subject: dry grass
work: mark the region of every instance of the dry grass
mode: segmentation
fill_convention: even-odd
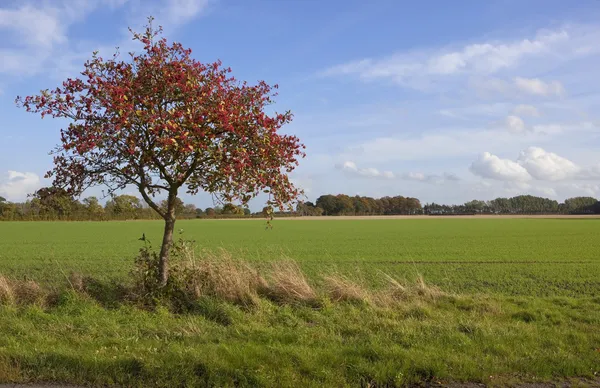
[[[401,302],[418,299],[431,301],[443,296],[448,295],[438,288],[438,287],[426,284],[423,277],[419,274],[414,284],[406,284],[386,273],[382,273],[384,279],[387,284],[387,286],[378,292],[374,293],[373,298],[377,305],[384,307],[389,307],[397,304]]]
[[[84,276],[79,273],[75,272],[71,272],[68,277],[68,281],[71,287],[74,291],[80,292],[84,292],[85,288]]]
[[[184,251],[183,260],[175,266],[173,273],[182,277],[181,281],[185,283],[185,287],[189,295],[194,298],[198,298],[202,296],[213,296],[233,303],[245,305],[254,305],[259,301],[258,290],[267,284],[257,271],[241,260],[236,260],[224,250],[216,254],[205,253],[199,257],[192,251]]]
[[[28,280],[26,281],[18,282],[13,284],[14,291],[19,304],[44,306],[46,301],[46,292],[42,289],[38,283],[32,280]]]
[[[283,260],[273,264],[269,277],[270,283],[266,289],[266,295],[271,299],[277,302],[285,304],[295,304],[300,303],[312,305],[318,304],[318,295],[308,282],[304,274],[296,262],[289,260]]]
[[[203,296],[213,296],[233,303],[245,305],[254,305],[258,303],[260,295],[282,304],[294,304],[298,303],[313,304],[317,303],[318,295],[310,285],[301,269],[294,261],[288,260],[281,261],[274,264],[268,274],[269,282],[260,274],[258,270],[245,261],[234,259],[225,249],[213,253],[205,251],[199,255],[195,253],[191,247],[186,245],[181,247],[179,251],[180,261],[174,265],[172,276],[180,276],[178,283],[185,284],[186,291],[191,297],[196,298]]]
[[[436,286],[426,284],[422,275],[418,275],[415,285],[412,289],[418,296],[423,297],[427,299],[434,300],[440,297],[448,295]]]
[[[16,300],[12,285],[6,277],[0,275],[0,305],[15,305]]]
[[[347,302],[370,303],[372,298],[370,292],[355,282],[342,275],[336,274],[332,274],[324,277],[324,285],[327,293],[330,297],[332,301],[337,302],[343,301]]]
[[[38,305],[42,307],[46,305],[46,300],[48,295],[46,291],[41,288],[39,284],[32,280],[22,281],[12,280],[0,275],[0,305]]]
[[[198,254],[188,246],[182,246],[178,252],[177,260],[172,263],[170,284],[174,287],[169,297],[180,298],[190,301],[206,296],[212,297],[243,306],[253,306],[259,304],[261,296],[280,304],[303,304],[313,306],[320,306],[322,301],[321,296],[329,298],[332,302],[343,302],[373,304],[382,307],[392,307],[404,302],[418,300],[430,301],[445,295],[439,288],[426,284],[422,276],[418,276],[415,284],[406,284],[388,274],[382,273],[387,286],[378,290],[369,289],[346,276],[335,272],[323,276],[323,286],[318,290],[312,287],[299,265],[294,260],[283,260],[272,263],[271,268],[266,271],[264,276],[254,267],[242,260],[235,259],[226,251],[209,252],[205,251]],[[47,306],[52,303],[52,295],[44,290],[34,281],[16,281],[0,276],[0,305],[32,305]],[[94,280],[73,272],[67,278],[70,287],[75,291],[87,294],[100,301],[111,295],[111,289],[99,284],[95,293]],[[123,300],[135,300],[137,287],[129,289],[124,289],[126,294]]]

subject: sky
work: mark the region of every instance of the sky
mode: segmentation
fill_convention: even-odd
[[[59,141],[59,130],[65,123],[29,113],[16,107],[14,98],[57,86],[68,77],[76,77],[95,49],[108,58],[119,46],[121,52],[137,50],[127,29],[141,30],[151,14],[163,28],[165,37],[192,49],[194,57],[204,63],[221,59],[237,78],[252,83],[263,80],[280,86],[274,109],[281,111],[292,110],[295,119],[281,130],[298,136],[307,147],[307,156],[290,176],[312,202],[321,194],[418,197],[422,202],[453,203],[523,194],[539,195],[561,201],[571,196],[600,196],[600,44],[600,0],[498,0],[492,1],[296,0],[0,0],[0,196],[19,202],[36,189],[52,183],[43,176],[53,165],[49,152]],[[202,193],[193,197],[183,195],[183,200],[204,208],[213,204],[211,196]],[[103,195],[101,187],[88,190],[85,195]],[[259,197],[252,205],[258,209],[264,199]]]

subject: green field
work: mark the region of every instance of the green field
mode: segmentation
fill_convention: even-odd
[[[318,295],[318,304],[285,304],[262,296],[252,307],[201,295],[187,312],[174,311],[168,304],[149,309],[132,302],[108,303],[89,290],[75,292],[66,281],[71,271],[91,276],[101,284],[128,284],[134,258],[143,243],[137,239],[144,233],[157,249],[163,224],[153,221],[111,222],[0,222],[0,273],[22,285],[27,278],[59,292],[52,302],[4,303],[0,278],[0,382],[42,382],[105,386],[266,386],[270,387],[325,386],[405,386],[413,384],[465,382],[501,386],[526,382],[559,383],[571,378],[587,387],[600,385],[600,219],[426,219],[316,220],[275,220],[269,231],[262,220],[195,220],[176,223],[186,239],[194,239],[199,251],[224,249],[260,269],[282,258],[292,258],[301,266]],[[338,301],[329,296],[323,276],[330,273],[344,274],[363,283],[372,295],[389,292],[382,274],[388,273],[408,287],[421,274],[428,284],[438,286],[441,292],[409,293],[386,304],[363,301]],[[111,296],[111,288],[99,288]]]
[[[183,229],[184,238],[196,240],[197,246],[208,249],[224,248],[238,258],[259,262],[289,258],[294,259],[313,277],[328,266],[343,272],[360,272],[367,281],[377,283],[380,270],[402,278],[412,278],[421,273],[428,281],[450,292],[547,296],[591,296],[600,294],[600,219],[505,219],[400,219],[376,220],[274,220],[274,229],[266,230],[264,220],[206,220],[178,221],[176,229]],[[59,279],[71,270],[101,278],[124,278],[131,267],[132,259],[143,244],[137,239],[144,233],[153,245],[160,243],[162,223],[158,221],[138,221],[134,222],[42,222],[0,223],[0,273],[12,276],[27,276],[37,280]]]

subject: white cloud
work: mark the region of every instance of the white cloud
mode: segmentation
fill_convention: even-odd
[[[600,197],[600,184],[580,183],[570,183],[566,184],[560,185],[557,189],[561,194],[564,198],[579,196],[588,196],[597,198]]]
[[[17,32],[19,37],[17,43],[35,46],[39,48],[47,48],[56,43],[62,43],[67,40],[65,26],[60,20],[59,10],[55,8],[34,7],[30,5],[24,5],[16,9],[0,9],[0,29],[6,29],[12,31]]]
[[[514,80],[515,85],[518,90],[528,94],[534,95],[545,96],[562,96],[565,92],[564,88],[560,82],[556,81],[545,82],[538,78],[534,78],[530,79],[526,78],[516,77]]]
[[[538,110],[535,106],[523,104],[520,104],[513,109],[513,114],[517,115],[518,116],[529,116],[536,117],[540,116],[540,114]]]
[[[508,97],[522,97],[526,96],[549,97],[559,97],[564,96],[566,92],[564,87],[561,82],[555,80],[551,81],[545,81],[538,78],[530,78],[516,77],[510,81],[498,78],[488,77],[471,77],[468,83],[468,87],[474,90],[482,97],[493,97],[499,94]],[[528,114],[534,116],[538,116],[539,112],[531,110],[532,106],[528,105],[519,105],[521,112],[520,114]]]
[[[441,175],[430,174],[426,174],[419,172],[412,172],[397,174],[390,171],[381,171],[375,168],[358,168],[355,162],[349,161],[344,162],[344,163],[336,165],[336,167],[352,175],[371,178],[381,178],[389,180],[395,179],[431,183],[442,183],[446,181],[458,181],[461,179],[454,174],[445,172]]]
[[[505,181],[503,185],[504,192],[510,195],[526,195],[526,194],[539,196],[553,198],[557,197],[558,195],[555,189],[551,187],[537,185],[533,185],[530,183],[519,181]]]
[[[39,176],[34,173],[26,172],[9,171],[5,174],[4,178],[0,176],[0,195],[11,201],[21,201],[25,199],[27,195],[32,193],[39,188],[41,184]]]
[[[570,180],[600,179],[600,165],[583,168],[572,161],[556,154],[545,150],[539,147],[529,147],[521,151],[516,161],[506,159],[502,159],[488,152],[483,153],[476,161],[472,163],[470,170],[476,175],[486,178],[503,181],[512,181],[523,182],[532,180],[552,182]]]
[[[375,168],[358,168],[354,162],[350,161],[346,161],[337,167],[340,168],[344,171],[361,176],[366,177],[375,178],[394,179],[395,177],[393,173],[389,171],[380,171]]]
[[[18,8],[0,8],[0,30],[6,29],[16,37],[11,42],[11,46],[4,43],[5,47],[0,47],[0,74],[34,75],[42,71],[48,72],[60,78],[67,76],[77,76],[84,61],[90,57],[93,50],[98,49],[102,52],[114,53],[115,44],[98,44],[90,48],[90,42],[86,42],[84,51],[78,48],[77,40],[69,37],[69,28],[75,23],[83,21],[92,13],[98,9],[107,7],[112,10],[124,7],[130,3],[129,14],[134,15],[127,24],[137,30],[147,23],[147,15],[156,15],[156,25],[160,24],[170,32],[179,26],[189,22],[200,14],[210,2],[210,0],[161,0],[157,2],[131,2],[127,0],[65,0],[52,3],[44,2],[25,2]],[[117,44],[123,52],[133,51],[136,47],[127,30],[123,29],[127,35]]]
[[[505,125],[508,131],[512,133],[522,133],[526,131],[527,130],[524,122],[520,117],[512,115],[510,115],[506,117],[505,121]]]
[[[508,159],[504,159],[485,151],[478,159],[471,164],[470,169],[474,174],[485,178],[506,181],[526,181],[531,179],[532,177],[524,167],[517,163]]]
[[[167,21],[171,24],[183,24],[188,22],[200,14],[201,11],[208,5],[209,1],[207,0],[171,0],[165,2],[162,8]],[[159,13],[157,17],[161,16]]]
[[[540,33],[533,39],[525,39],[506,43],[498,42],[490,42],[467,45],[460,49],[454,51],[442,50],[430,52],[417,52],[397,54],[391,57],[377,60],[371,59],[363,59],[332,67],[324,71],[322,75],[329,76],[351,74],[356,74],[365,79],[382,78],[389,78],[399,82],[404,81],[406,77],[425,75],[451,75],[464,72],[479,74],[491,74],[505,68],[513,67],[526,57],[548,53],[554,45],[569,39],[569,35],[565,29],[553,32]]]
[[[546,151],[538,147],[530,147],[521,152],[518,159],[518,163],[526,169],[530,175],[536,179],[552,181],[562,180],[574,177],[580,172],[581,168],[571,161],[554,153]]]

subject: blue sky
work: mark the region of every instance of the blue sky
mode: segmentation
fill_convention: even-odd
[[[0,10],[0,194],[12,201],[24,200],[26,194],[49,182],[42,177],[53,164],[48,152],[59,140],[60,121],[40,118],[15,107],[13,98],[57,86],[65,77],[76,76],[95,48],[108,57],[118,45],[123,52],[134,49],[127,28],[141,29],[150,14],[164,27],[166,37],[193,49],[193,56],[202,61],[222,60],[238,78],[254,82],[261,79],[281,85],[276,110],[293,110],[296,119],[283,130],[298,135],[307,146],[308,156],[291,176],[312,201],[324,193],[415,196],[426,202],[459,203],[476,198],[483,199],[520,194],[541,195],[559,200],[578,195],[600,196],[600,78],[597,71],[600,57],[600,0],[570,2],[559,0],[438,1],[268,0],[46,0],[2,0]],[[183,198],[205,208],[213,203],[209,195]],[[85,195],[99,195],[102,188],[95,188]]]

